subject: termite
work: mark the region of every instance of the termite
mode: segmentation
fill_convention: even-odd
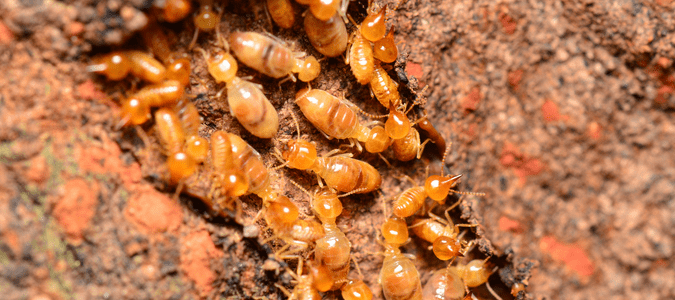
[[[287,145],[288,149],[280,153],[278,149],[276,150],[278,155],[283,159],[288,167],[303,170],[312,170],[325,181],[328,186],[341,192],[350,192],[367,193],[379,188],[382,180],[378,171],[368,163],[345,156],[318,156],[315,146],[311,143],[298,137],[298,139],[288,141]]]
[[[344,53],[347,48],[349,38],[344,21],[336,15],[323,22],[310,14],[306,14],[304,20],[304,27],[308,38],[315,49],[322,54],[328,57],[336,57]]]
[[[236,76],[238,66],[236,61],[232,55],[225,51],[222,51],[213,56],[209,56],[203,49],[199,49],[202,53],[206,62],[209,72],[217,82],[222,82],[226,83],[228,103],[230,108],[230,112],[240,123],[245,128],[254,135],[261,138],[270,138],[274,136],[278,129],[278,115],[275,109],[257,85]]]
[[[354,111],[349,106],[339,99],[325,91],[316,89],[304,89],[296,92],[296,103],[300,108],[306,118],[316,127],[327,136],[333,138],[344,139],[349,138],[365,143],[366,150],[371,153],[379,153],[387,149],[391,142],[382,126],[376,126],[371,129],[360,124],[358,117]],[[360,144],[357,142],[351,142],[355,144],[360,151]]]

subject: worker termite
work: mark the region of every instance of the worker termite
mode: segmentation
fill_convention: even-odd
[[[464,255],[473,245],[473,241],[468,243],[460,240],[459,227],[474,227],[478,225],[453,224],[448,212],[454,208],[460,203],[461,200],[445,210],[446,221],[439,217],[429,213],[432,218],[416,218],[410,227],[416,235],[422,239],[432,243],[431,249],[439,260],[447,260]]]
[[[223,131],[214,131],[211,136],[211,165],[214,171],[214,180],[218,180],[217,187],[222,187],[226,196],[231,197],[241,196],[246,193],[249,187],[249,180],[246,176],[240,169],[236,167],[232,149],[232,145],[229,134]]]
[[[372,79],[369,81],[371,90],[380,103],[386,108],[392,110],[401,106],[401,99],[398,90],[398,83],[392,80],[388,73],[384,70],[379,62],[374,64]]]
[[[304,20],[304,27],[311,44],[320,53],[328,57],[336,57],[344,53],[347,48],[349,38],[344,21],[336,15],[325,21],[321,21],[311,14],[306,14]]]
[[[351,244],[344,233],[340,230],[336,224],[336,219],[342,211],[342,205],[336,193],[330,189],[325,187],[321,188],[313,195],[293,181],[291,182],[312,198],[312,206],[315,213],[321,221],[325,233],[324,237],[316,241],[315,252],[315,260],[317,264],[326,266],[330,272],[333,284],[330,290],[336,290],[342,287],[346,283],[350,265]]]
[[[227,52],[222,51],[212,57],[207,54],[203,49],[199,49],[202,53],[206,62],[209,72],[217,82],[225,82],[227,90],[227,100],[230,108],[230,112],[240,123],[245,128],[254,135],[261,138],[270,138],[274,136],[278,129],[278,115],[275,109],[257,85],[236,76],[236,72],[238,68],[237,62],[232,55]]]
[[[394,139],[391,146],[395,156],[397,160],[402,161],[409,161],[416,158],[419,159],[421,156],[425,146],[430,140],[428,139],[421,143],[420,142],[420,137],[419,133],[416,129],[411,127],[407,135],[400,139]]]
[[[445,176],[441,172],[441,175],[432,175],[426,178],[424,187],[416,186],[408,189],[399,195],[393,207],[393,213],[397,216],[403,218],[413,215],[416,212],[423,206],[428,196],[439,204],[444,204],[448,193],[452,192],[457,194],[478,195],[485,195],[481,193],[459,192],[452,189],[459,181],[462,175]],[[451,146],[448,146],[442,160],[441,164],[444,165],[447,154],[451,150]]]
[[[443,300],[462,299],[465,294],[465,288],[462,280],[454,269],[444,268],[434,272],[432,276],[423,287],[423,299],[428,300]]]
[[[279,27],[287,29],[292,27],[295,22],[295,12],[293,8],[292,4],[290,0],[267,0],[266,3],[269,14],[273,20]]]
[[[127,51],[126,54],[130,62],[130,70],[132,74],[142,79],[152,83],[158,83],[164,80],[166,76],[166,68],[158,61],[148,54],[140,51],[135,51]]]
[[[175,58],[170,48],[170,44],[168,38],[156,22],[152,22],[144,29],[140,33],[145,44],[156,57],[166,65],[166,79],[171,80],[177,80],[184,86],[188,85],[191,69],[190,60],[184,57],[182,58]]]
[[[349,280],[341,289],[341,293],[342,297],[346,300],[372,300],[373,296],[372,292],[368,286],[361,280],[355,279],[357,280]]]
[[[175,112],[168,108],[161,108],[155,112],[155,119],[157,131],[162,145],[168,156],[167,164],[170,174],[170,182],[174,184],[194,173],[197,168],[197,162],[191,157],[183,152],[183,147],[185,140],[185,136],[179,119]]]
[[[255,32],[233,32],[228,39],[231,46],[231,50],[242,63],[268,76],[275,78],[279,78],[290,75],[292,76],[292,71],[295,65],[295,56],[293,52],[279,41]]]
[[[280,153],[275,147],[277,154],[285,163],[288,167],[303,170],[311,170],[324,180],[328,186],[341,192],[346,192],[367,193],[375,190],[380,186],[382,179],[378,171],[368,163],[345,156],[318,156],[316,148],[313,144],[299,138],[287,142],[288,149]]]
[[[139,125],[147,121],[150,116],[149,112],[151,107],[173,106],[179,98],[184,94],[184,88],[180,83],[174,80],[169,80],[164,82],[147,86],[143,88],[122,102],[120,121],[119,125]]]
[[[213,8],[213,0],[200,0],[200,8],[198,12],[194,17],[195,31],[193,38],[188,47],[191,50],[197,40],[200,31],[209,32],[215,29],[218,41],[222,38],[218,29],[218,26],[224,10],[222,10],[217,16]]]
[[[307,56],[306,58],[300,59],[296,58],[294,67],[292,70],[293,73],[298,73],[298,80],[305,82],[309,82],[317,78],[320,73],[321,69],[320,63],[318,61],[314,56]]]
[[[191,12],[192,8],[190,0],[166,0],[164,5],[164,9],[162,11],[162,16],[165,21],[170,23],[174,23],[179,21],[183,19]]]
[[[463,264],[459,264],[455,267],[459,276],[463,281],[466,286],[471,287],[476,287],[481,285],[487,282],[492,273],[492,269],[487,262],[489,257],[483,260],[477,259],[472,260],[465,265]]]
[[[132,50],[131,51],[115,52],[104,55],[93,59],[94,64],[88,66],[87,71],[107,76],[111,80],[120,80],[127,76],[129,72],[141,79],[153,83],[158,83],[164,80],[166,75],[166,68],[158,61],[151,56],[143,52]]]
[[[393,25],[388,34],[374,43],[373,54],[375,58],[385,63],[392,63],[397,60],[398,55],[398,51],[397,46],[394,40],[394,28]]]
[[[265,201],[268,198],[263,198],[264,203],[264,217],[269,227],[274,231],[274,236],[268,239],[279,238],[287,243],[275,252],[275,257],[283,259],[290,258],[297,258],[296,253],[305,249],[312,243],[322,238],[325,234],[324,228],[316,221],[310,220],[298,219],[299,211],[296,205],[292,203],[288,197],[281,195],[276,195],[273,199]]]
[[[349,49],[349,53],[347,57],[347,62],[350,66],[353,74],[359,83],[363,85],[370,83],[373,77],[374,65],[373,51],[371,43],[359,34],[353,34],[351,40],[351,44]]]
[[[414,264],[410,259],[400,252],[399,247],[408,240],[408,230],[404,220],[397,217],[393,217],[386,220],[381,229],[381,233],[385,240],[384,246],[385,248],[383,265],[379,277],[379,282],[382,286],[382,290],[386,300],[422,300],[422,289],[419,274]]]
[[[358,117],[350,107],[341,100],[325,91],[316,89],[304,89],[296,92],[296,103],[300,108],[306,118],[325,135],[331,138],[346,139],[346,138],[353,139],[365,143],[366,150],[371,153],[379,153],[387,149],[391,142],[382,126],[376,126],[371,129],[360,124]],[[352,141],[352,144],[356,144],[360,152],[360,143]]]
[[[279,285],[277,285],[288,297],[288,299],[307,300],[320,300],[322,299],[318,292],[327,290],[323,289],[330,283],[326,268],[322,266],[309,265],[310,271],[308,275],[302,275],[303,264],[301,259],[298,265],[297,275],[290,271],[288,272],[292,275],[296,282],[296,286],[294,288],[292,293],[285,288]]]

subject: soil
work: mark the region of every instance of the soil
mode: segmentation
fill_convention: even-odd
[[[352,254],[361,271],[352,266],[351,277],[363,278],[378,300],[383,298],[377,279],[382,260],[378,231],[384,219],[383,201],[389,209],[393,198],[412,185],[404,176],[421,185],[426,171],[464,174],[457,190],[486,194],[465,196],[459,208],[450,212],[455,223],[480,225],[466,231],[464,238],[477,240],[477,245],[463,261],[487,258],[497,269],[488,282],[502,299],[514,299],[509,290],[515,282],[528,286],[518,299],[675,299],[674,243],[675,229],[675,132],[674,19],[672,1],[498,1],[448,0],[436,1],[390,1],[389,27],[395,27],[400,56],[389,72],[399,83],[406,102],[411,103],[417,96],[425,102],[409,115],[417,117],[426,114],[452,148],[444,165],[440,165],[439,150],[431,143],[420,160],[395,162],[391,152],[385,152],[391,167],[374,154],[356,154],[375,166],[383,176],[382,192],[344,197],[344,213],[338,220],[352,244]],[[0,183],[0,293],[3,299],[286,299],[279,286],[293,289],[287,268],[295,270],[296,262],[274,261],[273,254],[283,243],[265,240],[271,236],[262,220],[249,227],[236,222],[231,211],[219,214],[197,199],[177,194],[175,187],[169,185],[165,159],[150,122],[143,126],[118,129],[119,100],[143,84],[134,79],[114,82],[84,71],[93,56],[118,49],[145,49],[136,32],[144,27],[150,14],[157,14],[152,1],[126,0],[88,1],[9,1],[0,2]],[[269,168],[280,164],[271,151],[296,134],[290,112],[301,115],[292,98],[306,83],[274,80],[243,66],[238,74],[260,84],[280,116],[280,131],[273,140],[253,137],[231,117],[226,103],[215,96],[220,87],[208,74],[201,53],[187,49],[195,29],[191,17],[173,24],[161,23],[174,43],[173,51],[186,54],[192,62],[192,76],[187,91],[203,117],[199,135],[206,137],[219,128],[239,135],[259,151]],[[321,57],[308,42],[300,21],[288,31],[276,27],[267,15],[263,2],[249,1],[239,5],[233,1],[215,5],[224,12],[219,31],[226,36],[236,30],[268,32],[300,51]],[[386,112],[355,79],[341,57],[321,60],[322,73],[311,85],[345,97],[367,111],[378,115]],[[276,170],[273,185],[283,191],[310,217],[309,197],[290,183],[290,179],[311,190],[316,184],[314,174],[283,168]],[[446,263],[435,258],[424,241],[414,238],[401,249],[413,255],[423,283]],[[327,139],[301,116],[299,129],[325,153],[344,143]],[[259,197],[243,196],[244,220],[251,222],[261,207]],[[196,45],[211,52],[219,47],[214,33],[201,33]],[[367,1],[352,1],[348,12],[359,22],[365,16]],[[493,298],[484,285],[472,290],[480,300]],[[324,298],[341,299],[339,293],[327,292]],[[304,8],[294,3],[298,20]],[[380,7],[387,1],[374,1],[373,7]],[[448,205],[459,199],[450,195]]]

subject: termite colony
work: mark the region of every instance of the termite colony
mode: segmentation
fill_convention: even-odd
[[[370,299],[374,296],[360,271],[350,272],[359,265],[351,253],[352,245],[337,221],[343,210],[342,200],[365,195],[384,204],[384,222],[371,239],[380,243],[385,250],[371,255],[384,258],[378,280],[384,299],[457,299],[475,297],[469,289],[485,284],[496,269],[490,257],[463,261],[475,243],[464,239],[478,225],[454,224],[449,213],[462,198],[443,210],[448,194],[483,195],[454,190],[462,175],[429,175],[422,186],[414,185],[395,197],[379,190],[382,180],[380,173],[371,163],[352,157],[357,154],[368,158],[381,168],[392,168],[388,160],[409,161],[421,158],[425,146],[430,142],[443,152],[443,164],[447,155],[446,142],[426,118],[423,98],[413,91],[407,99],[399,93],[399,85],[389,74],[399,56],[392,25],[387,31],[386,15],[395,12],[384,5],[375,10],[369,3],[365,18],[358,24],[348,12],[349,1],[331,0],[266,0],[269,27],[280,31],[304,29],[312,48],[286,42],[266,31],[237,26],[223,17],[227,4],[203,0],[193,9],[194,2],[184,0],[167,0],[148,14],[149,24],[138,34],[146,47],[140,49],[116,51],[94,57],[87,70],[117,82],[132,77],[132,91],[121,97],[117,128],[134,129],[149,149],[159,140],[159,153],[165,158],[166,173],[161,176],[166,185],[184,195],[199,199],[220,215],[232,218],[247,229],[262,228],[262,241],[273,246],[273,258],[297,265],[297,272],[286,268],[296,285],[292,288],[276,285],[288,298],[321,299],[320,293],[337,291],[347,300]],[[368,85],[371,94],[388,112],[383,115],[366,113],[356,104],[312,85],[321,74],[321,63],[344,59],[356,87]],[[449,261],[447,267],[434,272],[424,286],[410,254],[401,253],[400,247],[409,242],[409,230],[425,242],[439,260]],[[220,125],[238,130],[239,134],[216,129],[214,123],[202,124],[205,107],[197,108],[195,98],[207,99],[210,107],[227,107]],[[300,123],[306,124],[311,123],[325,138],[349,141],[322,155],[317,148],[317,140],[310,140],[302,134]],[[181,21],[195,28],[189,38],[177,43],[169,38],[163,24]],[[295,99],[267,99],[266,90],[292,90]],[[305,180],[296,182],[281,175],[291,169],[309,171]],[[316,220],[304,215],[296,203],[308,200]],[[265,145],[266,161],[246,140]],[[301,191],[304,199],[289,199],[290,190]],[[513,282],[513,292],[523,292],[525,282]],[[275,84],[264,86],[254,83],[250,75]],[[196,76],[192,71],[207,69],[210,79]],[[245,211],[244,206],[261,207],[257,212]],[[262,199],[262,204],[249,203],[257,201],[250,193]],[[419,128],[428,138],[421,141]],[[198,89],[212,88],[201,95]],[[444,218],[432,212],[443,212]],[[250,76],[237,76],[242,71]]]

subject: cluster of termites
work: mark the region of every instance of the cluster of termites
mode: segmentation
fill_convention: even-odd
[[[361,117],[379,117],[364,112],[355,105],[324,90],[311,88],[310,83],[320,75],[320,63],[315,57],[296,51],[279,39],[267,33],[237,30],[224,37],[219,30],[223,9],[218,10],[213,1],[201,0],[197,12],[192,12],[192,2],[187,0],[167,0],[140,35],[150,52],[136,50],[116,51],[95,58],[87,70],[105,76],[110,80],[123,80],[130,74],[145,84],[122,100],[118,126],[137,126],[153,124],[162,152],[166,156],[167,182],[182,193],[200,199],[218,212],[233,212],[238,223],[252,224],[262,218],[272,234],[266,241],[277,240],[281,246],[273,253],[277,260],[297,260],[297,272],[289,272],[297,282],[292,291],[278,285],[291,299],[321,299],[320,292],[339,290],[346,300],[372,299],[373,293],[361,278],[350,277],[351,243],[336,222],[342,211],[341,198],[354,194],[372,192],[379,189],[382,181],[379,171],[370,164],[338,149],[322,155],[318,153],[314,143],[302,138],[297,117],[291,112],[298,138],[284,140],[273,152],[278,161],[265,163],[259,153],[238,135],[219,130],[210,133],[209,139],[200,136],[201,115],[185,91],[191,79],[192,65],[188,56],[175,54],[160,22],[177,22],[193,14],[195,31],[188,48],[202,58],[208,72],[220,87],[215,101],[226,98],[230,113],[244,129],[258,138],[275,139],[279,128],[279,115],[263,91],[263,87],[237,75],[239,62],[270,78],[307,82],[295,95],[295,103],[304,117],[329,139],[346,139],[356,152],[376,153],[389,164],[382,153],[391,148],[394,160],[407,161],[420,158],[427,142],[434,143],[440,149],[446,149],[444,140],[424,115],[413,122],[408,117],[412,107],[421,103],[405,101],[399,93],[398,83],[390,77],[387,71],[398,56],[393,25],[387,33],[387,5],[369,13],[361,23],[355,22],[347,13],[348,0],[295,0],[309,9],[303,14],[305,32],[314,49],[327,58],[344,57],[357,83],[369,86],[371,93],[389,112],[385,123],[374,120],[362,122]],[[391,208],[392,215],[386,217],[376,239],[383,247],[384,260],[378,280],[386,299],[459,299],[472,296],[468,289],[485,283],[494,271],[488,258],[453,264],[456,257],[463,257],[473,246],[474,241],[464,241],[461,229],[475,225],[454,224],[449,213],[460,201],[445,209],[445,219],[433,214],[432,209],[444,204],[449,193],[472,194],[453,190],[462,175],[428,175],[422,187],[415,185],[397,196]],[[311,207],[317,220],[301,216],[299,208],[274,185],[274,171],[283,167],[310,171],[318,177],[318,186],[309,189],[291,181],[311,199]],[[409,230],[428,243],[437,259],[450,262],[446,268],[436,271],[423,288],[414,262],[399,248],[409,241]],[[293,28],[299,6],[286,0],[266,0],[269,18],[280,28]],[[254,194],[262,199],[262,208],[255,218],[244,220],[239,196]],[[219,49],[209,51],[196,46],[200,32],[214,36]],[[426,132],[429,138],[422,142],[416,126]],[[518,282],[512,289],[518,293],[524,287]],[[355,30],[349,35],[346,26],[350,21]],[[427,206],[427,197],[435,202]]]

